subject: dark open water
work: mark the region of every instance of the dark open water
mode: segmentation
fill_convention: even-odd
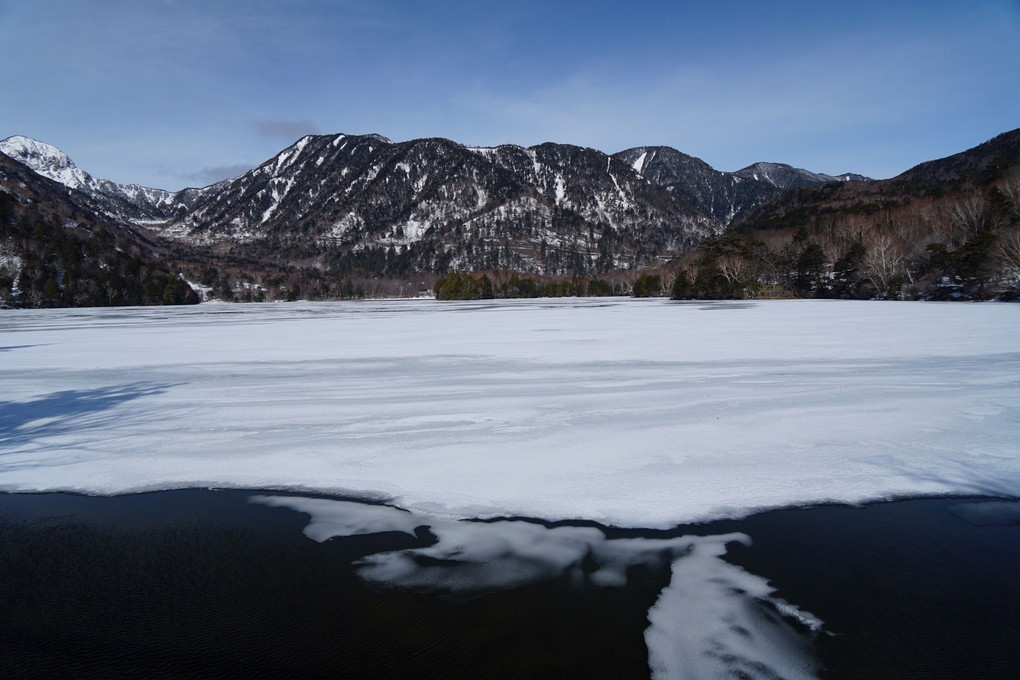
[[[107,498],[60,494],[0,495],[0,678],[214,678],[643,678],[649,675],[644,635],[647,611],[669,580],[669,568],[631,568],[626,588],[576,588],[558,579],[467,599],[366,586],[356,575],[351,562],[371,553],[428,545],[430,537],[394,533],[340,538],[318,544],[301,535],[308,517],[292,511],[249,503],[249,491],[183,490]],[[1020,527],[1014,512],[958,498],[903,501],[853,508],[834,506],[768,512],[745,519],[682,527],[669,532],[605,530],[613,538],[742,532],[754,539],[751,547],[732,544],[726,559],[772,581],[780,597],[821,619],[830,635],[820,635],[816,647],[828,678],[1015,678],[1020,676]]]

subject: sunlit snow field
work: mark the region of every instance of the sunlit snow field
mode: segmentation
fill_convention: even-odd
[[[649,613],[645,635],[653,677],[812,676],[818,669],[803,635],[824,629],[824,622],[775,596],[769,582],[721,559],[729,542],[750,543],[744,534],[612,539],[595,526],[551,526],[515,520],[472,524],[458,519],[525,517],[653,528],[745,515],[765,508],[939,494],[1012,497],[1020,494],[1020,305],[815,301],[696,304],[654,300],[456,302],[410,301],[203,306],[186,308],[6,311],[0,321],[0,490],[14,492],[68,490],[104,494],[187,487],[236,487],[262,490],[252,502],[309,514],[308,537],[317,539],[428,528],[435,541],[430,547],[370,555],[357,564],[361,579],[394,587],[446,592],[499,590],[561,577],[601,587],[623,586],[632,565],[672,563],[672,578]],[[265,494],[273,490],[306,491],[388,504]]]
[[[65,489],[105,494],[190,486],[304,489],[385,500],[422,514],[449,517],[533,516],[548,519],[584,518],[624,526],[661,527],[786,505],[951,493],[1017,495],[1020,484],[1020,305],[823,301],[697,304],[628,299],[444,303],[426,300],[82,310],[5,311],[0,320],[0,490],[15,491]]]

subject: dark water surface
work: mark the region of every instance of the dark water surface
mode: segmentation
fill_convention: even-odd
[[[431,536],[394,533],[338,538],[319,544],[302,535],[307,515],[248,502],[251,491],[182,490],[107,498],[57,494],[0,494],[0,678],[215,678],[643,678],[649,675],[644,635],[647,612],[669,580],[669,567],[630,569],[627,588],[571,588],[564,578],[465,599],[369,586],[357,577],[352,562],[368,554],[429,545]],[[1008,504],[978,505],[983,499],[905,500],[859,508],[836,506],[768,512],[742,520],[681,527],[669,532],[606,529],[613,538],[742,532],[754,540],[750,547],[732,544],[726,559],[774,583],[781,597],[826,623],[816,648],[830,678],[1020,678],[1020,525]]]

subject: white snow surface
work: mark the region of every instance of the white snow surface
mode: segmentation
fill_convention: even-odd
[[[71,490],[101,494],[200,486],[304,490],[383,500],[428,518],[531,516],[553,520],[579,518],[624,526],[649,527],[744,515],[767,507],[937,494],[1020,496],[1020,305],[997,304],[824,301],[694,304],[662,300],[592,299],[447,303],[425,300],[146,308],[5,311],[0,318],[0,489],[10,491]]]
[[[643,167],[647,156],[647,151],[643,151],[637,159],[633,162],[632,166],[635,172],[639,174],[642,174]]]
[[[24,136],[16,135],[0,141],[0,152],[26,165],[38,173],[71,188],[79,188],[92,185],[94,181],[89,175],[77,167],[72,160],[57,147]]]

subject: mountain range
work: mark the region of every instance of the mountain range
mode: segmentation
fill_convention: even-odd
[[[609,155],[593,149],[549,143],[527,148],[511,145],[488,148],[467,147],[446,139],[422,139],[396,143],[378,135],[339,135],[305,136],[268,161],[236,178],[206,187],[172,192],[94,178],[54,146],[19,136],[0,141],[0,152],[67,188],[70,196],[106,218],[180,245],[198,247],[213,255],[300,262],[358,260],[357,253],[383,251],[400,260],[400,271],[440,272],[452,267],[470,270],[509,269],[538,274],[581,274],[642,266],[673,257],[776,195],[792,188],[866,179],[858,175],[827,176],[774,163],[759,163],[734,173],[718,172],[702,161],[667,147],[642,147]]]
[[[322,296],[334,295],[341,281],[410,281],[427,288],[431,279],[448,271],[512,271],[530,275],[588,277],[658,266],[732,231],[768,223],[771,215],[808,211],[814,195],[860,196],[892,186],[915,186],[915,175],[956,177],[971,167],[952,157],[920,166],[893,180],[876,181],[857,174],[828,175],[763,161],[734,172],[721,172],[699,159],[666,146],[637,147],[613,154],[571,145],[469,147],[441,137],[395,143],[379,135],[308,135],[243,175],[205,187],[173,192],[134,185],[122,185],[89,175],[56,147],[18,135],[0,141],[0,188],[23,207],[36,196],[34,210],[75,225],[100,226],[139,256],[162,262],[210,289],[237,290],[240,284],[273,295],[273,287]],[[0,254],[11,279],[17,279],[12,257]]]

